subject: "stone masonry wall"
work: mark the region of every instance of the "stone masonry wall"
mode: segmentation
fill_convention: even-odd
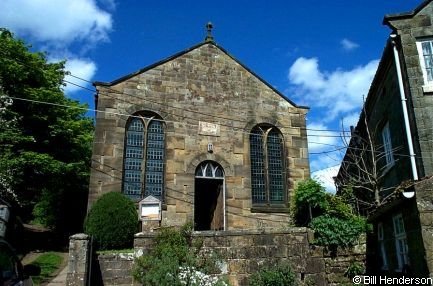
[[[87,285],[88,273],[89,268],[91,247],[90,246],[90,237],[85,234],[76,234],[71,236],[69,244],[68,272],[67,273],[67,286],[83,286]]]
[[[138,283],[134,282],[131,274],[132,270],[134,257],[133,253],[114,253],[112,254],[103,254],[95,255],[95,259],[94,263],[95,267],[92,272],[93,280],[91,280],[97,284],[95,285],[106,285],[104,286],[115,285],[127,286],[134,285],[141,285]]]
[[[312,283],[307,285],[340,285],[351,281],[343,275],[351,263],[356,262],[364,264],[365,260],[365,244],[363,243],[349,250],[337,250],[337,256],[334,256],[323,248],[311,245],[313,234],[305,228],[291,228],[286,230],[278,231],[267,230],[257,231],[244,231],[206,232],[194,233],[193,237],[197,239],[203,239],[203,251],[207,252],[211,251],[221,257],[223,273],[228,276],[230,282],[232,286],[247,285],[248,276],[265,266],[273,265],[279,261],[288,260],[292,265],[300,281]],[[142,233],[135,236],[135,250],[146,254],[152,247],[156,233]]]
[[[433,158],[431,155],[433,151],[433,136],[431,130],[433,119],[433,92],[423,86],[425,85],[420,64],[420,59],[416,44],[420,39],[432,38],[433,34],[433,2],[430,2],[422,9],[412,16],[396,18],[389,21],[389,25],[397,32],[402,45],[398,45],[398,49],[401,53],[403,75],[407,80],[405,87],[407,93],[409,102],[413,106],[413,110],[409,109],[410,116],[415,118],[415,122],[411,122],[411,128],[419,133],[417,137],[414,133],[413,137],[420,138],[419,145],[415,144],[415,153],[422,155],[422,164],[419,168],[421,173],[420,177],[427,176],[433,174]]]
[[[305,228],[291,228],[286,230],[276,231],[268,230],[252,231],[199,232],[193,234],[193,239],[201,239],[203,243],[203,251],[207,253],[212,252],[220,257],[222,274],[227,276],[232,286],[247,285],[249,276],[265,266],[273,265],[280,261],[286,260],[290,262],[298,279],[308,285],[328,285],[333,286],[340,285],[350,282],[344,274],[350,265],[355,262],[365,264],[365,241],[348,250],[338,249],[336,253],[331,253],[322,247],[318,247],[311,244],[313,233]],[[134,281],[131,274],[134,256],[130,254],[104,254],[94,255],[92,270],[91,285],[109,286],[114,285],[123,286],[140,285]],[[82,244],[82,239],[75,237],[71,237],[71,243],[76,246],[70,251],[69,262],[69,269],[76,269],[76,265],[85,266],[82,262],[86,259],[89,248],[89,243]],[[135,253],[148,253],[153,246],[156,233],[140,233],[135,236]],[[86,280],[81,278],[88,276],[87,267],[81,267],[74,276],[70,270],[67,277],[67,285],[86,285]]]
[[[419,214],[419,218],[421,227],[421,233],[424,246],[425,258],[427,265],[429,276],[433,278],[433,179],[430,178],[422,181],[415,186],[416,194],[416,202]]]
[[[122,176],[125,127],[129,116],[141,112],[155,112],[165,121],[165,140],[166,144],[164,184],[164,202],[161,226],[180,226],[193,219],[194,212],[195,180],[195,170],[202,161],[211,160],[223,166],[225,181],[225,196],[227,229],[258,229],[264,226],[281,228],[290,222],[287,206],[297,182],[309,178],[309,167],[305,117],[308,109],[292,103],[213,43],[205,43],[144,70],[112,83],[96,85],[98,92],[98,110],[107,111],[97,113],[95,131],[89,192],[89,206],[105,192],[122,192]],[[249,135],[253,127],[259,124],[270,124],[277,127],[281,132],[284,140],[284,187],[287,200],[286,208],[277,212],[269,211],[265,213],[253,209],[251,197],[251,171],[249,147]],[[220,129],[214,135],[199,131],[199,122],[212,123]],[[207,151],[208,143],[213,143],[213,153]]]

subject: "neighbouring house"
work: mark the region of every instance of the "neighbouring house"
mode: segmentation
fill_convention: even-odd
[[[384,50],[376,73],[367,96],[357,126],[352,129],[352,136],[336,180],[339,193],[351,186],[354,195],[353,204],[362,213],[366,214],[375,229],[368,241],[367,252],[367,264],[369,273],[423,277],[432,277],[433,273],[433,177],[433,2],[429,0],[423,2],[411,12],[385,16],[383,23],[392,30]]]
[[[308,108],[297,105],[237,60],[214,41],[208,23],[208,34],[205,41],[161,61],[108,83],[95,82],[97,111],[89,194],[89,207],[103,194],[109,192],[121,192],[139,205],[139,213],[144,231],[163,226],[177,226],[193,221],[195,230],[220,230],[278,228],[286,228],[290,222],[289,202],[296,183],[309,177],[309,167],[305,118]]]

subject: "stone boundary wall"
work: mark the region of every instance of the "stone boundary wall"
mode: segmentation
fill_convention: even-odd
[[[134,253],[116,253],[114,254],[100,254],[94,256],[94,266],[92,273],[92,285],[120,285],[124,286],[131,285],[141,285],[138,283],[134,283],[133,278],[131,274],[133,265],[134,257]]]
[[[421,227],[421,233],[423,241],[425,253],[425,257],[427,265],[429,277],[433,278],[433,177],[428,179],[424,180],[415,185],[415,190],[416,194],[415,198],[419,214],[419,218]]]
[[[312,245],[313,233],[306,228],[292,228],[285,230],[263,230],[259,231],[255,230],[208,232],[193,232],[193,238],[203,240],[203,252],[214,252],[221,260],[221,266],[222,274],[227,276],[232,286],[247,285],[248,276],[256,272],[264,266],[273,265],[280,261],[286,260],[290,262],[300,281],[304,282],[304,285],[327,285],[331,286],[344,284],[351,281],[343,275],[353,262],[365,264],[365,241],[348,250],[338,249],[336,253],[331,253],[323,248]],[[95,255],[92,268],[92,285],[140,285],[133,281],[131,274],[133,264],[134,254],[105,254]],[[157,233],[140,233],[135,236],[134,245],[135,253],[146,254],[152,249]],[[74,260],[81,259],[76,255],[72,257],[70,252],[70,264],[75,265]],[[84,284],[70,284],[68,280],[68,285],[86,285]],[[75,253],[84,254],[83,250]],[[71,236],[71,241],[75,240]],[[68,274],[68,279],[72,277]]]
[[[247,285],[247,279],[251,274],[256,272],[264,266],[271,265],[283,260],[288,260],[291,264],[300,281],[314,285],[340,285],[351,281],[343,275],[352,262],[365,263],[365,242],[356,246],[349,250],[338,250],[336,256],[323,248],[311,245],[313,233],[306,228],[292,228],[280,231],[272,230],[253,231],[239,230],[215,232],[197,232],[193,234],[193,238],[203,240],[203,252],[212,251],[221,257],[223,274],[227,275],[232,286]],[[141,233],[136,235],[134,243],[136,252],[147,253],[151,250],[156,233]]]
[[[90,237],[85,234],[76,234],[70,237],[69,248],[68,268],[67,275],[67,286],[83,286],[88,284],[88,274],[90,259],[90,250],[91,252]]]

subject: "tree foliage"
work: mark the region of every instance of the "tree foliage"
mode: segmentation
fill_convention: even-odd
[[[299,184],[295,191],[294,200],[294,204],[293,214],[295,222],[298,226],[310,226],[315,232],[315,244],[333,247],[339,246],[344,247],[350,246],[354,244],[362,234],[370,229],[366,222],[365,218],[355,214],[350,204],[345,201],[343,197],[326,193],[324,188],[316,181],[309,179]]]
[[[138,215],[134,203],[122,194],[117,192],[110,192],[103,195],[94,203],[87,216],[85,222],[85,232],[92,236],[97,248],[101,250],[130,248],[133,244],[134,235],[138,230]]]
[[[311,179],[309,179],[299,183],[297,187],[296,191],[294,195],[294,204],[292,204],[294,207],[292,211],[294,215],[295,224],[299,225],[306,226],[313,217],[322,214],[324,210],[328,209],[328,204],[327,195],[324,188],[316,181]]]
[[[22,217],[25,221],[32,220],[67,234],[81,229],[86,207],[87,189],[90,166],[91,146],[93,131],[93,121],[86,117],[83,110],[86,106],[64,96],[62,81],[65,75],[64,62],[49,63],[44,53],[30,52],[30,47],[4,29],[0,29],[0,146],[0,194],[16,207],[20,207]]]

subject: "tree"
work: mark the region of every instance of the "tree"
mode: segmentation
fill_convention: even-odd
[[[84,111],[86,106],[66,97],[63,92],[64,62],[48,63],[45,54],[32,52],[24,42],[15,38],[8,30],[0,29],[0,147],[0,195],[12,203],[15,207],[19,207],[22,218],[27,221],[32,220],[64,233],[74,232],[80,229],[85,215],[93,129],[93,121],[86,117]]]
[[[377,137],[381,134],[378,129],[379,125],[373,126],[369,125],[368,115],[364,104],[363,110],[357,128],[352,131],[350,143],[348,143],[343,136],[343,140],[347,146],[347,150],[339,171],[336,181],[337,186],[342,195],[356,207],[358,211],[364,212],[378,207],[384,204],[394,193],[396,189],[396,185],[386,186],[384,183],[385,176],[388,168],[386,157],[391,153],[387,151],[382,141],[383,140]],[[393,148],[392,153],[401,148]]]

